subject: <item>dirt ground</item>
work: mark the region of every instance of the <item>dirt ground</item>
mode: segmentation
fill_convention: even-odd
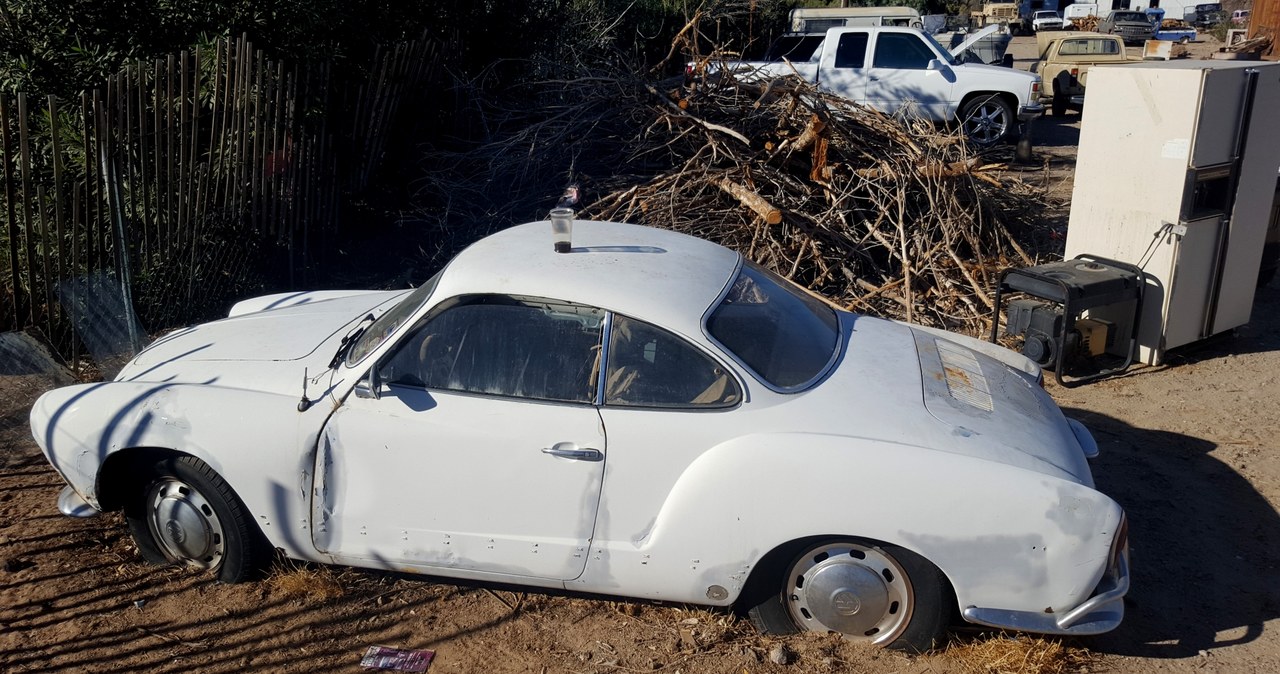
[[[1173,354],[1165,367],[1135,369],[1123,376],[1073,389],[1049,386],[1062,407],[1091,427],[1103,451],[1092,465],[1100,489],[1116,498],[1130,514],[1133,580],[1126,621],[1111,635],[1066,641],[1022,640],[1001,651],[1002,638],[963,633],[942,653],[911,657],[852,646],[828,636],[763,637],[730,614],[685,607],[470,586],[342,569],[285,567],[267,581],[227,587],[183,571],[141,564],[119,515],[80,520],[60,517],[53,502],[62,484],[31,441],[25,418],[33,397],[56,382],[32,368],[0,361],[0,671],[153,672],[357,672],[359,657],[370,644],[436,651],[430,672],[716,672],[964,672],[1065,671],[1143,674],[1154,672],[1273,672],[1280,648],[1280,404],[1280,280],[1259,291],[1250,325]],[[1039,180],[1068,200],[1078,116],[1045,120],[1036,151],[1044,165],[1023,170],[1023,180]],[[1017,68],[1030,66],[1028,38],[1018,38]]]

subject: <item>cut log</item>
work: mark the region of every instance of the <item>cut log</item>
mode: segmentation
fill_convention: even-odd
[[[782,213],[765,199],[747,188],[726,179],[722,179],[717,182],[718,187],[735,198],[744,206],[758,214],[767,224],[773,225],[780,224],[782,217]]]

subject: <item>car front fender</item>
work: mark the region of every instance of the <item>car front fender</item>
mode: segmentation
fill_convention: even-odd
[[[103,467],[111,457],[137,449],[170,451],[198,457],[223,477],[238,495],[270,541],[293,556],[310,559],[315,557],[310,541],[308,508],[317,432],[333,409],[327,405],[316,405],[300,414],[296,399],[274,394],[218,387],[215,381],[191,384],[123,382],[104,382],[60,388],[43,394],[30,413],[33,435],[52,465],[89,505],[102,510],[102,494],[105,489]]]

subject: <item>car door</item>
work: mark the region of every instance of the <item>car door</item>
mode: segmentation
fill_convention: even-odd
[[[945,64],[943,70],[929,70],[929,62],[940,57],[919,35],[912,32],[885,32],[876,35],[871,66],[868,71],[867,96],[869,105],[887,113],[896,114],[904,111],[934,121],[948,118],[954,80]]]
[[[433,312],[378,363],[370,394],[349,396],[331,418],[320,439],[313,499],[313,537],[316,548],[342,559],[371,560],[382,566],[486,572],[541,579],[572,579],[582,572],[592,535],[604,471],[606,441],[595,403],[603,311],[537,300],[488,296],[467,299]]]
[[[676,483],[705,452],[745,433],[741,407],[745,396],[739,379],[723,363],[677,335],[647,323],[619,315],[613,315],[606,365],[606,381],[601,414],[610,438],[610,451],[591,562],[581,580],[585,586],[626,587],[639,594],[658,591],[662,583],[690,572],[689,559],[672,556],[652,559],[643,549],[652,536],[680,536],[679,530],[657,531],[659,518]],[[701,530],[696,524],[685,529]]]
[[[849,30],[836,33],[836,49],[824,49],[820,63],[819,85],[822,89],[859,103],[865,103],[867,96],[867,72],[865,67],[869,40],[869,32],[865,30]]]

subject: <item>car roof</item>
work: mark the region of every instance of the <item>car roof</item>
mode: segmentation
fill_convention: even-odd
[[[740,264],[741,255],[717,244],[673,231],[623,223],[574,220],[572,230],[572,250],[568,253],[554,252],[550,221],[539,221],[511,227],[476,242],[456,256],[441,274],[435,295],[440,299],[470,294],[496,294],[526,296],[568,301],[610,310],[690,335],[700,334],[702,316],[732,280]]]

